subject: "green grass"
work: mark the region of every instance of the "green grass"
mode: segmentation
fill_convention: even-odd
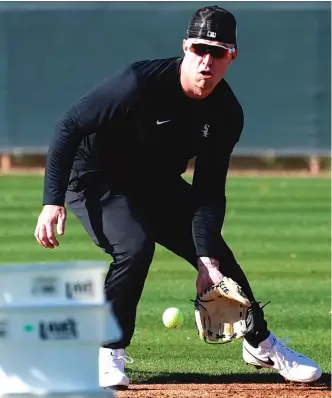
[[[330,181],[326,179],[294,178],[233,177],[228,180],[227,199],[227,214],[223,234],[246,273],[259,300],[273,302],[264,310],[271,329],[280,338],[291,337],[291,347],[312,357],[322,366],[324,372],[330,372],[330,312],[331,307],[330,288]],[[131,376],[134,382],[157,380],[192,380],[199,376],[201,380],[222,375],[241,374],[244,378],[256,373],[255,369],[245,365],[241,358],[241,342],[219,346],[206,345],[197,338],[191,299],[195,296],[195,271],[184,261],[158,245],[139,307],[136,331],[132,344],[127,351],[135,360],[129,367]],[[89,238],[72,214],[68,215],[66,236],[60,238],[61,246],[55,250],[46,250],[38,246],[33,235],[42,200],[42,176],[1,176],[0,181],[0,234],[1,240],[0,263],[92,259],[109,261],[108,257],[90,242]],[[185,315],[184,325],[179,329],[166,329],[160,320],[164,309],[171,306],[180,307]],[[270,372],[263,369],[262,374],[268,377]]]

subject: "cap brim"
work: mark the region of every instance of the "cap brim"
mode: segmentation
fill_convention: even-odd
[[[189,43],[196,44],[204,44],[212,46],[223,47],[228,44],[228,45],[232,43],[221,43],[221,42],[204,39],[194,38],[188,38],[187,40],[191,42]]]

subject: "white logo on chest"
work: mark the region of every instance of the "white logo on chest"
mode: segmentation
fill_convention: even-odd
[[[201,130],[203,133],[203,137],[206,138],[209,136],[209,130],[210,126],[209,124],[205,124],[202,130]]]
[[[164,121],[157,120],[156,123],[158,125],[162,125],[162,124],[170,122],[172,120],[162,120]]]

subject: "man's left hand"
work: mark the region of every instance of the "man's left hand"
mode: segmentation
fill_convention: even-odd
[[[223,276],[219,270],[219,262],[215,259],[207,257],[200,257],[197,262],[198,268],[198,273],[196,281],[196,288],[198,294],[202,293],[206,288],[219,283],[222,280]]]
[[[247,329],[246,321],[248,310],[251,304],[239,285],[230,278],[224,276],[219,270],[219,262],[214,259],[206,257],[200,257],[198,260],[198,273],[196,282],[197,296],[195,302],[195,318],[200,337],[206,342],[211,343],[226,343],[245,336]]]

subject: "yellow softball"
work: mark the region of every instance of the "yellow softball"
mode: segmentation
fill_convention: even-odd
[[[164,324],[167,328],[178,328],[182,325],[184,320],[184,316],[181,310],[177,308],[172,307],[165,310],[162,317],[162,320]]]

